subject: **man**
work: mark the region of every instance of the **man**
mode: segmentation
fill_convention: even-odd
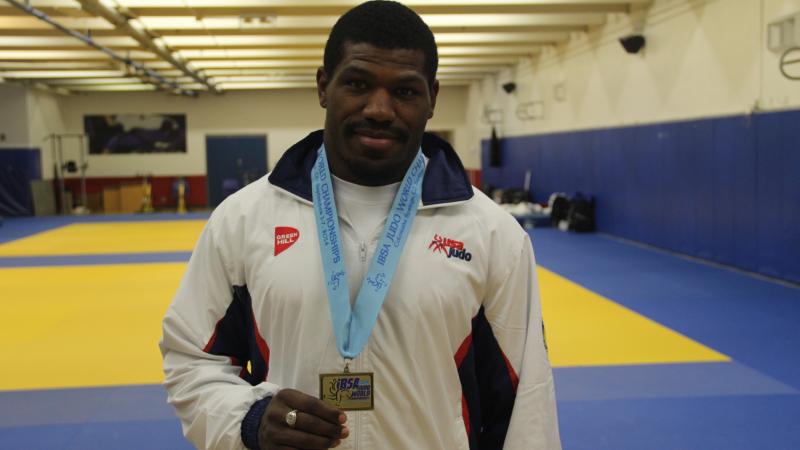
[[[313,133],[287,150],[272,173],[230,197],[214,211],[195,249],[183,281],[164,320],[163,353],[169,402],[175,406],[187,437],[199,448],[304,449],[549,449],[560,448],[552,377],[544,343],[538,289],[530,240],[513,219],[471,186],[455,153],[448,143],[424,132],[427,120],[432,117],[439,86],[435,78],[438,56],[432,32],[414,12],[396,2],[376,1],[363,4],[343,15],[331,31],[317,80],[320,105],[326,109],[325,130]]]

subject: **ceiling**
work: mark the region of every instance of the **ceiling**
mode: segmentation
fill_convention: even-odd
[[[0,0],[0,81],[19,82],[65,94],[80,91],[135,91],[158,90],[181,94],[247,89],[288,89],[313,87],[316,68],[320,66],[327,34],[339,16],[360,1],[331,0]],[[542,47],[568,41],[571,35],[603,24],[610,13],[628,13],[634,8],[649,4],[651,0],[419,0],[403,2],[419,13],[435,34],[441,56],[438,77],[443,85],[466,85],[538,53]]]

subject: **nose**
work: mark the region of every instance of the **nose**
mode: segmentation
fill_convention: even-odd
[[[396,118],[393,106],[392,96],[384,89],[375,89],[368,97],[363,112],[363,114],[366,119],[378,122],[391,122]]]

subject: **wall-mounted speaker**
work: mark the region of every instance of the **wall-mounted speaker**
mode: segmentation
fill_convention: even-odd
[[[634,54],[638,53],[645,45],[646,41],[644,36],[640,34],[635,34],[620,38],[619,40],[621,44],[627,53]]]

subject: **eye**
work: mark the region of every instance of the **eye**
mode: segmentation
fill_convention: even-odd
[[[367,84],[366,81],[359,79],[351,79],[345,81],[345,85],[350,88],[357,90],[363,90],[367,88]]]
[[[408,98],[416,96],[418,92],[416,89],[408,87],[400,87],[395,90],[396,95],[400,96],[398,97],[403,97]]]

